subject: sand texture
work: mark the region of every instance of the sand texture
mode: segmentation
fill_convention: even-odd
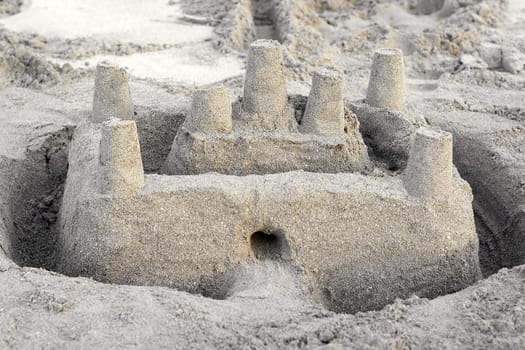
[[[525,349],[525,2],[521,0],[106,0],[0,0],[0,349]]]

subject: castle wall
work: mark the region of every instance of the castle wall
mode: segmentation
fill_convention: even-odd
[[[374,53],[366,100],[369,105],[374,107],[385,108],[396,110],[404,110],[405,104],[405,77],[403,57],[403,52],[399,49],[385,49],[379,49]]]
[[[279,259],[300,269],[306,285],[315,297],[333,309],[347,312],[381,307],[394,299],[415,293],[429,297],[453,291],[469,285],[479,277],[476,237],[471,206],[472,199],[468,185],[454,172],[450,195],[438,200],[422,199],[408,194],[400,177],[374,177],[355,174],[319,174],[298,171],[271,175],[232,176],[215,174],[188,176],[145,175],[145,187],[134,195],[113,196],[92,191],[100,180],[98,153],[99,142],[88,136],[101,126],[91,124],[82,126],[93,130],[76,134],[70,155],[71,162],[62,216],[62,239],[61,270],[67,274],[91,276],[105,282],[171,286],[216,297],[223,297],[228,293],[229,281],[228,276],[242,261],[261,258]],[[269,256],[254,243],[252,235],[259,232],[272,238],[276,245],[268,241]]]
[[[249,132],[242,132],[216,136],[211,136],[200,133],[193,133],[183,129],[179,129],[170,154],[167,159],[163,171],[168,174],[197,174],[209,172],[215,172],[238,175],[275,173],[297,170],[332,173],[365,170],[369,162],[363,141],[350,142],[343,136],[330,136],[308,135],[297,133],[281,133],[262,137]]]

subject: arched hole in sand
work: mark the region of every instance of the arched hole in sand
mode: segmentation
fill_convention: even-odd
[[[290,248],[287,240],[282,232],[257,231],[250,236],[250,244],[252,251],[257,259],[264,260],[264,259],[281,260],[290,260]]]

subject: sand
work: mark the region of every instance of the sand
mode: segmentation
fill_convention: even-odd
[[[138,53],[122,56],[104,54],[78,59],[64,59],[56,56],[56,52],[47,55],[48,60],[61,66],[67,63],[75,69],[95,66],[99,61],[108,60],[127,68],[132,76],[141,79],[150,79],[162,83],[174,83],[190,85],[195,84],[203,85],[217,82],[240,75],[244,61],[233,55],[220,54],[212,47],[213,27],[206,25],[197,25],[189,22],[180,5],[161,0],[152,2],[136,1],[110,1],[106,2],[96,1],[40,1],[36,0],[24,5],[23,11],[13,16],[0,19],[0,23],[5,29],[19,33],[36,33],[46,38],[65,41],[77,40],[81,42],[88,38],[101,46],[117,43],[130,44],[140,47],[153,47],[154,52]]]
[[[0,3],[0,92],[0,312],[0,348],[13,349],[39,348],[132,349],[165,348],[259,348],[480,349],[519,349],[525,347],[525,259],[520,245],[525,235],[519,209],[525,207],[525,116],[523,100],[525,93],[525,3],[521,0],[473,0],[453,2],[459,6],[426,15],[417,14],[412,0],[372,1],[338,1],[304,0],[293,2],[296,24],[288,26],[277,20],[269,23],[286,28],[285,59],[287,77],[302,80],[287,84],[309,90],[309,72],[322,64],[335,64],[345,73],[347,101],[358,102],[365,98],[374,48],[395,47],[404,50],[407,78],[407,116],[413,120],[423,120],[454,134],[454,164],[473,189],[475,215],[480,245],[480,259],[485,279],[461,291],[429,300],[413,297],[393,303],[380,310],[349,315],[331,312],[311,301],[292,268],[284,264],[264,263],[240,266],[237,283],[227,300],[217,300],[160,287],[113,285],[54,273],[56,220],[67,163],[67,147],[74,128],[89,115],[93,98],[94,65],[105,58],[126,67],[131,77],[131,92],[141,127],[163,129],[162,137],[144,141],[145,148],[162,150],[148,154],[152,162],[143,166],[152,173],[169,151],[169,144],[188,112],[191,92],[198,86],[224,82],[235,97],[241,93],[246,52],[242,48],[226,50],[217,43],[229,41],[223,36],[233,2],[208,0],[192,1],[30,1],[21,6],[15,1]],[[370,148],[378,141],[363,135]],[[373,157],[379,163],[388,164],[389,158]],[[14,256],[18,266],[5,256]],[[316,47],[306,55],[305,47]],[[18,215],[9,215],[15,207]]]
[[[8,30],[20,32],[38,33],[49,38],[63,38],[72,39],[86,37],[92,37],[98,39],[105,39],[109,38],[122,42],[134,42],[144,44],[150,43],[163,44],[179,44],[199,42],[211,38],[212,34],[212,27],[200,25],[188,25],[179,19],[183,14],[180,6],[176,4],[170,5],[165,0],[157,0],[145,2],[140,0],[100,1],[93,0],[85,1],[74,0],[65,2],[58,0],[33,0],[23,6],[23,11],[13,16],[5,18],[0,21]]]
[[[198,44],[165,50],[134,54],[125,56],[103,55],[98,55],[85,59],[77,60],[49,59],[61,65],[68,63],[74,68],[82,68],[87,65],[93,67],[103,61],[109,61],[126,68],[132,77],[140,79],[147,79],[166,84],[191,85],[205,85],[219,82],[234,77],[242,75],[244,62],[239,57],[232,55],[218,55],[211,44],[203,42]]]

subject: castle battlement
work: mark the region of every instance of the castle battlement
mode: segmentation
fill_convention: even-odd
[[[313,76],[312,87],[303,110],[298,110],[286,92],[280,45],[271,41],[257,41],[250,48],[243,96],[232,103],[228,89],[219,86],[195,91],[190,112],[175,138],[161,174],[144,174],[136,123],[129,112],[130,97],[125,77],[118,68],[101,67],[96,76],[93,119],[78,126],[70,151],[70,164],[60,218],[61,270],[67,274],[91,276],[105,282],[170,286],[219,298],[227,297],[236,268],[246,262],[272,258],[294,266],[302,273],[305,287],[313,297],[334,310],[349,312],[381,307],[396,298],[414,294],[429,297],[450,292],[469,285],[479,277],[478,248],[471,203],[472,195],[469,186],[460,178],[452,162],[452,136],[447,133],[423,126],[414,133],[406,167],[401,173],[391,173],[372,166],[355,114],[345,108],[342,75],[333,69],[319,69]],[[386,60],[375,58],[367,102],[401,109],[400,94],[384,95],[385,85],[377,81],[399,79],[399,69],[384,69],[377,66],[399,64],[399,56],[392,60],[390,51]],[[119,86],[117,93],[109,86]]]
[[[320,69],[314,73],[312,86],[303,115],[298,119],[292,97],[287,95],[283,72],[282,49],[279,43],[269,40],[258,40],[250,46],[243,96],[232,104],[228,91],[220,86],[196,91],[193,95],[191,111],[176,136],[162,171],[167,174],[196,174],[210,172],[235,175],[266,174],[297,170],[329,173],[363,171],[370,166],[366,148],[359,130],[359,123],[354,115],[344,110],[343,94],[344,84],[342,74],[332,69]]]

